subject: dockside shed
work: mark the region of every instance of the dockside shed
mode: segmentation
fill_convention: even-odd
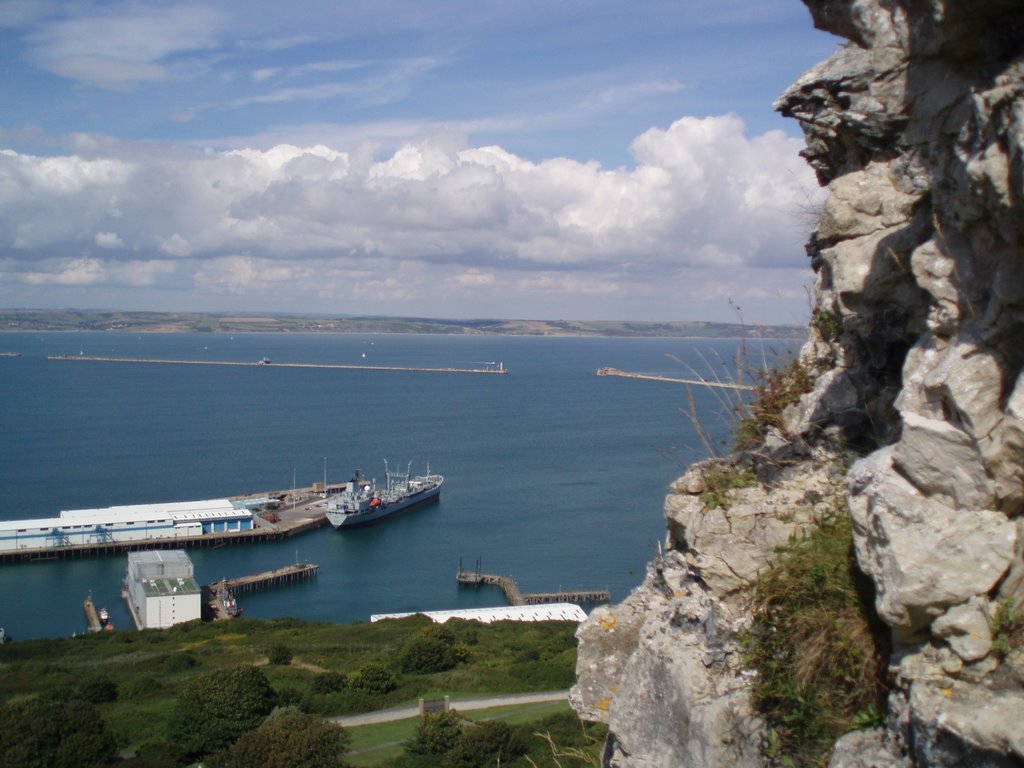
[[[194,578],[192,562],[184,550],[154,551],[129,552],[126,581],[128,606],[138,629],[166,628],[181,623],[201,618],[201,589]]]

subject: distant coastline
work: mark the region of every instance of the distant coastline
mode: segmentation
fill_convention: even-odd
[[[458,335],[544,336],[557,337],[718,338],[800,339],[806,337],[807,327],[802,325],[764,325],[691,321],[658,322],[650,321],[572,321],[475,319],[467,320],[375,316],[342,316],[251,313],[190,313],[96,310],[56,310],[0,309],[0,331],[102,331],[136,333],[398,333]]]

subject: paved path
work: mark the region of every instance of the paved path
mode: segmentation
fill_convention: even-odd
[[[493,707],[561,701],[568,699],[568,690],[560,691],[475,697],[450,700],[450,708],[459,711],[467,711],[485,709]],[[352,727],[407,719],[419,716],[418,705],[413,705],[382,710],[354,715],[328,718],[328,721],[346,727]]]

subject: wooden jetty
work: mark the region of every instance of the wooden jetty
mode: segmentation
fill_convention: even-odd
[[[690,379],[676,378],[622,371],[611,367],[601,367],[596,370],[596,376],[608,376],[670,383],[683,384],[744,391],[752,391],[756,388],[752,386],[728,382],[713,381],[705,379]]]
[[[228,579],[226,578],[207,586],[215,594],[221,590],[227,590],[234,594],[242,592],[247,592],[313,578],[318,574],[319,565],[306,562],[293,564],[256,574]]]
[[[481,561],[477,560],[477,565],[475,571],[468,571],[463,568],[460,559],[457,581],[460,585],[484,586],[497,586],[503,591],[509,604],[514,606],[559,603],[593,603],[610,602],[610,592],[606,590],[576,590],[545,593],[535,593],[523,594],[512,576],[488,574],[481,572]]]
[[[411,372],[469,374],[492,374],[503,375],[509,372],[503,365],[479,369],[446,367],[441,368],[331,364],[311,363],[274,363],[265,360],[256,362],[167,359],[128,358],[76,355],[49,355],[47,360],[150,364],[217,366],[322,369],[362,371]]]

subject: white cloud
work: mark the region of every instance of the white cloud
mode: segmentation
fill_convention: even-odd
[[[185,4],[160,7],[122,6],[102,11],[83,5],[78,16],[72,15],[44,24],[28,38],[32,58],[38,66],[57,75],[114,90],[130,89],[139,83],[163,80],[170,76],[171,66],[167,60],[177,54],[211,48],[215,43],[217,28],[225,21],[222,13],[206,5]]]
[[[613,169],[563,158],[534,163],[498,147],[465,147],[446,134],[403,145],[389,157],[370,162],[360,154],[323,146],[193,152],[178,148],[91,141],[91,156],[41,157],[0,150],[0,244],[18,255],[4,266],[5,279],[32,284],[139,284],[172,290],[188,284],[200,296],[308,296],[318,291],[332,311],[372,304],[373,295],[390,300],[389,312],[441,302],[498,313],[503,301],[542,302],[559,295],[558,315],[565,316],[588,297],[652,307],[663,303],[662,313],[673,311],[665,292],[706,299],[715,293],[754,300],[781,295],[787,282],[806,268],[798,213],[817,186],[798,153],[803,143],[775,131],[750,138],[738,117],[682,118],[665,129],[651,129],[633,141],[634,166]],[[81,257],[92,245],[104,249],[103,256]],[[303,298],[292,309],[309,309]]]
[[[94,239],[97,246],[106,249],[122,248],[124,244],[123,240],[115,233],[111,232],[97,232]]]

